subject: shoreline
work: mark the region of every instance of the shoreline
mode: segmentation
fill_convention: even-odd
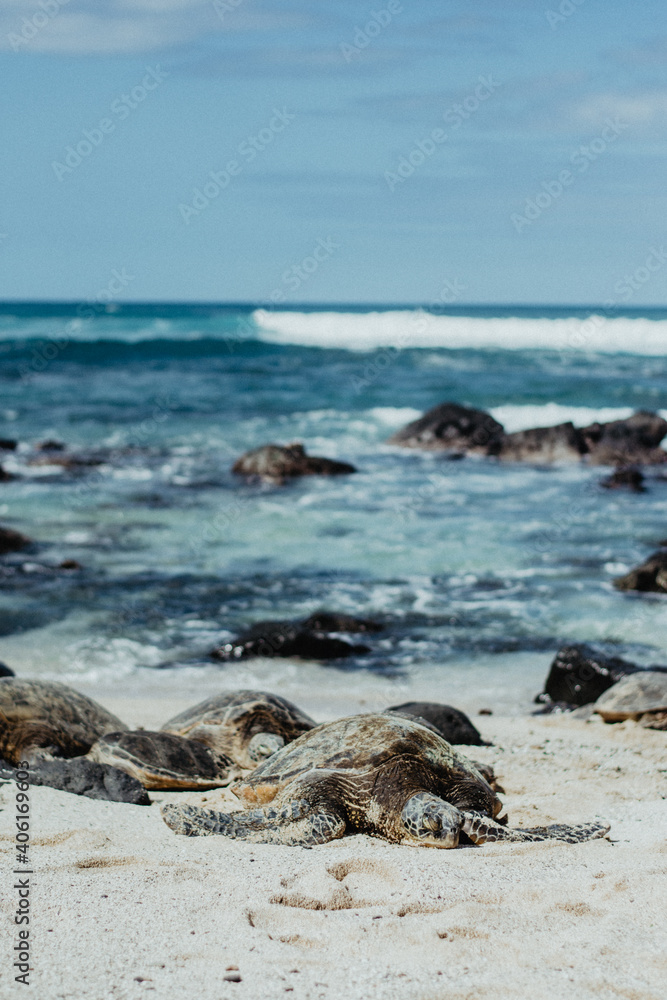
[[[183,838],[171,833],[159,815],[161,801],[205,801],[208,806],[232,797],[230,791],[151,793],[151,807],[96,801],[42,787],[31,788],[34,882],[31,981],[45,1000],[132,1000],[149,992],[175,999],[242,997],[271,1000],[289,994],[298,1000],[414,998],[562,1000],[659,1000],[664,979],[667,917],[656,903],[667,891],[667,800],[664,734],[627,723],[611,725],[564,716],[484,716],[483,734],[494,746],[461,748],[463,752],[495,766],[511,826],[604,819],[611,822],[610,839],[578,844],[496,844],[446,851],[400,846],[357,834],[314,849],[247,844],[218,837]],[[173,700],[100,699],[129,723],[157,724],[172,713]],[[13,847],[7,805],[14,790],[6,784],[0,850],[6,871]],[[240,983],[223,979],[235,973],[237,965]],[[17,983],[7,993],[20,996]]]

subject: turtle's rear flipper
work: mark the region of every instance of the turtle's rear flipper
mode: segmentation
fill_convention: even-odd
[[[344,819],[332,812],[313,811],[307,800],[293,801],[281,809],[269,807],[226,814],[189,805],[165,804],[162,808],[162,815],[166,824],[177,833],[188,836],[209,835],[221,835],[254,843],[271,843],[289,846],[313,846],[325,843],[342,836],[345,832],[346,824]]]
[[[144,787],[134,778],[123,771],[109,765],[96,763],[82,757],[71,759],[42,760],[30,766],[29,773],[29,783],[35,785],[44,785],[79,795],[102,800],[125,802],[140,805],[150,805],[150,800]]]
[[[605,836],[609,829],[609,824],[597,822],[577,825],[561,824],[524,829],[514,829],[508,828],[487,817],[472,813],[464,813],[463,832],[477,845],[493,842],[507,841],[514,842],[533,842],[553,839],[570,843],[576,843]]]

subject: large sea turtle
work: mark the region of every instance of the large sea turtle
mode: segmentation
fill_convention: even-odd
[[[161,727],[162,731],[199,742],[217,753],[229,758],[242,768],[252,769],[285,745],[315,727],[317,723],[286,699],[263,691],[239,690],[212,697],[175,716]]]
[[[364,832],[396,842],[444,848],[456,848],[463,833],[476,845],[495,840],[528,841],[555,839],[572,843],[604,835],[609,827],[598,822],[577,826],[564,825],[510,830],[496,821],[502,804],[475,766],[438,735],[413,720],[379,714],[353,716],[317,727],[276,753],[233,790],[249,808],[241,812],[227,814],[190,805],[167,804],[161,809],[165,823],[178,833],[187,835],[220,834],[249,841],[308,846],[326,843],[350,831]]]

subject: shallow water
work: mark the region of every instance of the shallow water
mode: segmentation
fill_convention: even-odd
[[[647,494],[636,495],[599,489],[605,470],[571,466],[543,469],[473,459],[457,462],[384,444],[391,432],[436,403],[448,399],[489,409],[510,431],[572,419],[577,425],[667,406],[667,318],[659,313],[606,319],[626,346],[626,354],[580,346],[575,334],[605,327],[578,312],[540,310],[528,316],[475,314],[432,318],[427,346],[417,346],[414,333],[424,313],[261,313],[251,310],[164,307],[76,319],[66,310],[16,308],[0,322],[1,436],[23,442],[1,461],[21,478],[1,485],[0,521],[40,541],[39,551],[1,559],[0,657],[22,672],[130,694],[155,691],[204,695],[224,687],[265,685],[297,699],[307,691],[327,700],[346,690],[375,708],[407,691],[481,707],[489,702],[528,705],[557,646],[567,640],[601,640],[640,662],[664,662],[667,643],[667,600],[618,594],[610,580],[646,556],[666,536],[667,481],[652,477]],[[369,640],[371,654],[332,666],[261,660],[226,666],[208,660],[209,649],[255,620],[302,616],[321,607],[379,618],[387,629]],[[307,479],[284,488],[240,484],[228,469],[240,452],[268,441],[302,440],[310,452],[353,462],[360,472],[350,477]],[[56,438],[97,463],[66,471],[56,465],[29,465],[32,444]],[[56,570],[62,559],[76,559],[82,570]]]

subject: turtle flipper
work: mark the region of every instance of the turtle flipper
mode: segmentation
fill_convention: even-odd
[[[544,827],[530,828],[526,830],[514,830],[514,834],[522,834],[524,839],[538,840],[553,839],[569,843],[577,843],[593,839],[604,837],[610,828],[610,823],[592,822],[585,824],[554,824]]]
[[[177,833],[188,836],[209,835],[222,835],[255,843],[272,843],[290,846],[313,846],[325,843],[342,836],[346,828],[345,818],[330,810],[315,809],[307,800],[291,801],[281,808],[268,807],[231,813],[222,813],[190,805],[166,804],[162,807],[162,816],[167,825]]]
[[[595,822],[580,825],[560,824],[524,829],[510,829],[483,815],[466,812],[463,816],[463,832],[477,845],[501,841],[518,842],[534,842],[552,839],[570,843],[576,843],[602,837],[609,831],[609,824]]]

